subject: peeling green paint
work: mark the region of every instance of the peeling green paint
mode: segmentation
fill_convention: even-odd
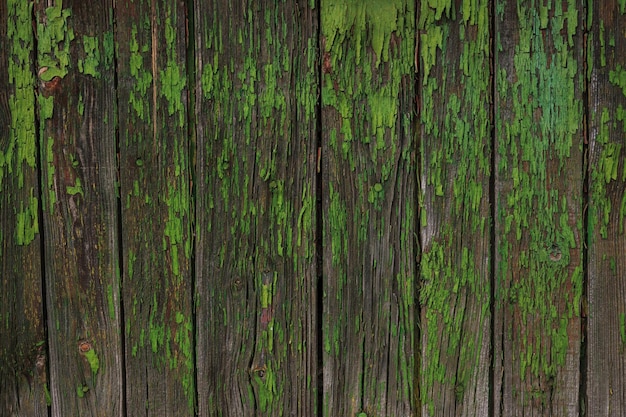
[[[41,69],[46,68],[45,71],[40,72],[40,78],[44,81],[49,81],[56,77],[62,78],[67,74],[70,61],[70,44],[74,37],[74,32],[68,25],[68,21],[71,15],[71,9],[62,9],[62,2],[60,1],[55,6],[49,7],[45,10],[45,16],[41,22],[37,26],[37,31],[38,63]]]
[[[29,202],[28,206],[24,207],[22,202],[20,202],[20,210],[17,214],[16,219],[17,220],[15,241],[19,245],[27,245],[34,240],[35,235],[39,233],[38,210],[38,199],[34,195],[34,190],[31,186],[30,193]]]
[[[9,48],[5,56],[8,66],[8,82],[12,89],[12,93],[8,98],[10,116],[9,140],[0,150],[0,186],[6,174],[15,174],[17,178],[16,186],[20,189],[24,186],[24,167],[34,168],[36,163],[35,98],[33,93],[35,81],[31,67],[31,51],[34,44],[31,20],[33,3],[9,0],[7,4],[8,11],[6,32]]]
[[[91,371],[94,376],[97,374],[100,367],[100,363],[99,358],[95,350],[93,348],[84,353],[84,355],[90,366]]]
[[[567,330],[578,317],[582,293],[583,271],[580,259],[582,228],[582,174],[579,168],[571,169],[572,164],[578,164],[581,159],[582,146],[583,106],[581,95],[585,74],[580,70],[583,54],[580,47],[578,5],[574,0],[562,3],[544,5],[542,10],[518,2],[519,43],[501,55],[511,57],[506,80],[500,77],[497,87],[496,121],[498,162],[496,168],[504,192],[499,195],[496,218],[501,238],[497,246],[500,261],[496,269],[497,309],[507,306],[512,312],[506,319],[505,337],[513,340],[516,353],[512,384],[516,387],[525,386],[530,394],[544,395],[547,389],[541,381],[558,377],[565,367],[571,338]],[[604,172],[612,175],[611,163]]]
[[[83,46],[85,55],[85,59],[78,59],[78,68],[80,72],[86,75],[90,75],[100,79],[100,73],[97,68],[100,64],[101,56],[99,48],[99,40],[97,37],[83,36]]]
[[[462,407],[474,408],[479,399],[467,398],[464,393],[472,384],[480,389],[488,383],[480,377],[479,358],[487,345],[481,330],[486,328],[490,313],[490,286],[484,252],[480,253],[480,240],[487,246],[488,213],[485,206],[487,181],[491,174],[491,120],[488,103],[491,92],[489,62],[491,58],[489,8],[487,0],[455,2],[450,1],[422,2],[419,14],[419,70],[421,81],[420,107],[422,164],[420,205],[422,233],[421,283],[419,298],[423,310],[421,324],[423,353],[420,380],[420,402],[432,416],[443,413],[441,396],[454,396]]]

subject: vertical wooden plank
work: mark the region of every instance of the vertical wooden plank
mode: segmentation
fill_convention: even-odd
[[[323,415],[383,415],[406,416],[416,412],[414,399],[415,285],[416,162],[413,137],[415,17],[414,1],[364,2],[323,0],[321,4],[322,92],[323,215],[324,235],[323,337],[324,379]]]
[[[624,231],[624,218],[626,214],[626,174],[624,145],[626,96],[626,41],[623,29],[626,24],[626,6],[621,2],[592,1],[589,14],[590,26],[588,57],[589,93],[589,161],[588,288],[587,391],[587,404],[586,411],[588,416],[610,416],[626,414],[626,287],[624,279],[626,268],[624,257],[626,242]]]
[[[46,398],[46,354],[42,291],[40,226],[39,171],[37,153],[35,106],[34,37],[32,21],[32,3],[23,1],[1,0],[0,5],[0,130],[0,416],[40,416],[47,415]]]
[[[191,229],[193,211],[189,130],[187,124],[188,89],[186,67],[186,4],[179,1],[145,0],[132,2],[118,2],[116,6],[116,33],[120,136],[120,192],[122,211],[123,289],[127,411],[128,415],[171,416],[188,416],[194,414],[196,399],[195,392],[191,255],[194,247]]]
[[[82,415],[105,416],[122,415],[122,389],[117,226],[115,139],[115,100],[111,3],[106,1],[88,2],[66,0],[36,4],[39,85],[38,108],[42,146],[43,196],[46,296],[48,315],[52,416]]]
[[[287,415],[316,416],[317,386],[316,211],[316,139],[318,89],[317,12],[315,2],[199,1],[195,2],[195,30],[197,57],[197,232],[196,285],[199,416]]]
[[[584,78],[583,47],[583,2],[509,1],[498,0],[496,4],[495,29],[496,66],[495,70],[496,146],[495,174],[496,178],[496,269],[494,350],[495,416],[576,416],[579,411],[580,351],[581,339],[580,307],[583,277],[582,251],[583,245],[583,109],[582,99]]]
[[[490,187],[492,151],[491,127],[490,28],[490,3],[486,0],[466,1],[440,2],[434,8],[430,2],[422,1],[419,11],[419,95],[421,132],[421,238],[422,242],[420,299],[421,309],[421,399],[423,415],[442,416],[487,416],[489,412],[489,384],[491,327],[491,284]]]

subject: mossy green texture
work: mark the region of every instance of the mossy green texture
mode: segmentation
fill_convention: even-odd
[[[442,397],[454,394],[459,404],[476,401],[464,393],[486,386],[488,382],[477,377],[481,374],[479,359],[486,346],[484,330],[487,326],[490,314],[490,286],[484,248],[488,246],[488,232],[489,222],[485,202],[488,197],[488,183],[491,171],[490,73],[488,63],[491,57],[490,40],[489,1],[484,0],[466,0],[461,2],[443,1],[424,1],[418,14],[419,48],[421,146],[422,162],[420,201],[423,251],[420,265],[422,282],[419,297],[422,308],[422,349],[420,385],[420,401],[430,415],[440,414]]]
[[[571,321],[578,317],[582,287],[583,273],[579,254],[581,250],[582,220],[571,220],[572,212],[582,217],[577,207],[582,207],[582,177],[579,167],[582,144],[582,124],[583,106],[580,96],[584,78],[581,65],[582,53],[574,39],[580,31],[578,27],[578,4],[575,0],[561,3],[530,7],[523,2],[518,3],[519,41],[513,52],[513,67],[506,69],[497,81],[497,94],[501,102],[510,106],[506,113],[497,112],[497,152],[500,157],[496,168],[498,176],[507,179],[507,192],[500,197],[496,215],[501,234],[497,248],[501,260],[496,271],[497,286],[502,289],[497,296],[498,307],[507,304],[514,309],[516,327],[510,320],[504,336],[514,340],[520,378],[531,384],[535,378],[554,378],[565,364],[570,338],[568,331]],[[570,161],[577,167],[574,171],[568,168]],[[509,53],[500,46],[499,53]]]

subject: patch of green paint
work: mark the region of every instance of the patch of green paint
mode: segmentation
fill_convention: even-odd
[[[90,349],[90,350],[84,353],[84,355],[88,362],[93,375],[95,376],[99,370],[100,364],[99,358],[97,354],[94,349]]]
[[[89,391],[89,387],[86,385],[79,384],[76,389],[76,392],[79,398],[83,398],[88,391]]]
[[[10,125],[8,143],[4,143],[0,152],[0,186],[6,174],[15,174],[17,178],[16,186],[20,189],[24,186],[25,167],[34,168],[36,163],[35,100],[34,90],[35,80],[33,73],[30,67],[32,60],[30,56],[34,43],[31,20],[33,3],[16,0],[8,0],[7,5],[8,13],[6,35],[9,42],[9,49],[4,59],[8,65],[8,82],[10,86],[9,106],[10,114]]]
[[[23,202],[20,202],[20,209],[18,212],[16,217],[17,223],[15,232],[16,234],[15,238],[18,245],[27,245],[34,240],[35,235],[39,232],[38,225],[39,227],[38,214],[38,199],[34,195],[34,190],[31,186],[30,190],[29,205],[23,208]]]
[[[44,395],[46,403],[47,406],[50,407],[52,403],[51,396],[48,386],[47,382],[44,382],[43,387],[44,391]]]
[[[99,47],[99,40],[97,37],[83,36],[83,45],[85,56],[84,58],[78,60],[78,68],[80,72],[86,75],[90,75],[96,78],[100,78],[100,72],[97,70],[101,59]]]
[[[541,24],[541,12],[518,1],[519,44],[514,47],[512,61],[514,74],[508,74],[508,85],[499,81],[497,87],[498,99],[509,107],[508,112],[497,113],[497,149],[500,156],[497,170],[502,178],[512,178],[512,183],[506,183],[507,191],[500,195],[496,221],[502,226],[503,237],[496,248],[502,260],[496,272],[498,302],[510,305],[519,324],[505,329],[518,347],[519,356],[515,358],[520,379],[554,378],[565,364],[569,344],[568,325],[577,317],[582,290],[582,266],[571,253],[583,250],[573,237],[582,235],[582,222],[569,220],[578,207],[582,207],[582,177],[572,180],[581,186],[580,193],[570,193],[572,185],[567,184],[569,190],[565,196],[553,172],[565,172],[568,162],[580,160],[583,106],[580,93],[585,74],[578,70],[584,54],[576,44],[579,40],[577,3],[570,1],[566,3],[549,4],[545,24]]]
[[[66,190],[69,195],[76,195],[78,194],[84,197],[84,192],[82,188],[81,180],[77,177],[75,180],[75,184],[72,186],[66,186]]]
[[[183,91],[186,86],[186,79],[185,72],[179,67],[176,52],[176,30],[172,25],[170,16],[165,19],[165,33],[167,49],[167,62],[164,70],[160,70],[159,79],[161,83],[160,95],[165,97],[168,103],[168,112],[170,116],[176,112],[179,116],[179,127],[183,126],[185,122],[185,107],[183,103]]]
[[[613,71],[612,69],[609,73],[609,81],[614,85],[622,89],[622,93],[626,96],[626,70],[618,63]]]
[[[56,77],[62,78],[67,74],[70,61],[70,43],[74,38],[74,34],[72,29],[68,27],[68,21],[71,14],[71,9],[62,9],[62,2],[45,10],[45,18],[37,23],[38,57],[38,61],[40,68],[48,68],[40,73],[40,78],[44,81],[49,81]]]
[[[148,45],[143,45],[140,49],[137,39],[137,27],[134,23],[131,30],[131,37],[129,45],[130,59],[129,57],[130,74],[136,80],[133,84],[133,88],[130,92],[129,98],[129,102],[131,106],[141,120],[148,122],[150,118],[149,112],[144,99],[147,95],[148,88],[152,85],[153,78],[151,72],[143,68],[143,53],[146,53],[149,49]]]

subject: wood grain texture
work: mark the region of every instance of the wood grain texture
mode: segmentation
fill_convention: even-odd
[[[187,54],[187,12],[185,3],[178,1],[147,0],[131,2],[118,2],[115,10],[116,30],[120,144],[120,193],[122,214],[123,288],[127,414],[132,415],[161,416],[187,416],[195,414],[196,402],[192,290],[193,286],[191,261],[193,248],[192,223],[193,211],[190,131],[188,127],[188,86],[186,66]]]
[[[322,92],[322,185],[324,238],[323,243],[323,344],[324,380],[323,415],[383,415],[406,416],[416,413],[415,388],[415,286],[416,262],[415,243],[417,162],[415,152],[413,121],[415,106],[414,86],[415,8],[411,1],[361,2],[324,0],[321,4]]]
[[[9,417],[18,416],[47,416],[46,395],[47,374],[46,363],[45,326],[43,310],[42,285],[38,149],[35,106],[34,36],[32,22],[32,4],[21,1],[1,0],[0,5],[0,89],[0,415]]]
[[[421,160],[421,239],[422,243],[420,284],[421,324],[421,390],[422,416],[487,416],[489,411],[491,267],[492,263],[490,225],[490,187],[492,152],[491,128],[490,27],[490,10],[488,1],[456,1],[431,7],[430,2],[421,2],[419,13],[419,88]]]
[[[195,1],[197,89],[197,227],[196,290],[199,416],[262,415],[315,415],[317,396],[317,310],[320,306],[316,296],[316,143],[318,86],[317,15],[311,4],[303,2],[265,2]]]
[[[626,214],[626,174],[624,140],[626,129],[624,122],[624,109],[626,105],[626,41],[623,30],[626,24],[626,9],[618,2],[593,1],[590,15],[590,29],[588,45],[589,107],[589,167],[588,260],[587,373],[586,390],[587,398],[586,411],[588,416],[613,416],[626,414],[626,290],[624,254],[626,250],[626,238],[624,232],[624,218]]]
[[[39,91],[38,106],[41,145],[46,293],[49,332],[51,416],[122,416],[122,374],[119,301],[118,224],[115,181],[117,172],[115,158],[115,102],[111,3],[103,2],[67,1],[36,4]]]
[[[497,1],[495,20],[495,107],[496,111],[495,208],[496,253],[494,351],[494,412],[496,416],[577,416],[579,412],[580,354],[581,334],[580,310],[583,279],[583,146],[584,84],[583,1],[553,2]]]

